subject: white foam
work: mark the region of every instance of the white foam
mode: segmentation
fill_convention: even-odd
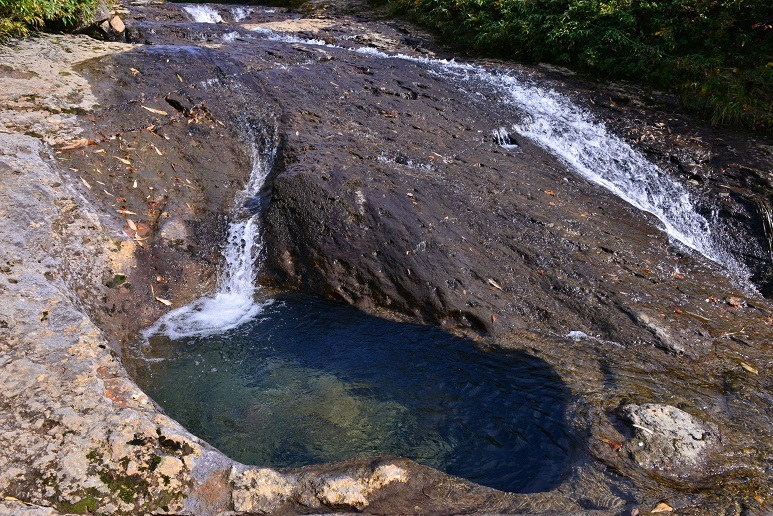
[[[240,35],[239,32],[234,31],[232,32],[226,33],[222,35],[222,38],[225,43],[232,43]]]
[[[174,339],[198,336],[208,336],[218,334],[235,328],[253,319],[263,311],[264,307],[272,303],[271,299],[260,304],[253,301],[252,296],[246,297],[238,294],[217,292],[214,296],[201,298],[192,303],[169,312],[142,333],[146,337],[162,334]]]
[[[234,22],[239,22],[250,16],[252,12],[251,8],[237,7],[232,10],[232,14]]]
[[[494,142],[501,147],[507,150],[513,150],[518,149],[519,146],[512,140],[511,136],[506,128],[502,127],[494,130],[493,135]]]
[[[565,336],[565,338],[568,338],[575,341],[579,341],[584,339],[588,339],[589,337],[585,332],[577,330],[575,330],[568,332]]]
[[[190,304],[170,311],[142,333],[146,340],[153,335],[164,334],[173,339],[196,336],[206,336],[221,333],[237,327],[253,319],[272,301],[255,302],[256,263],[262,248],[257,215],[249,214],[243,218],[235,220],[230,224],[226,241],[223,248],[224,263],[217,293],[201,298]],[[274,143],[267,156],[262,156],[256,144],[256,138],[248,124],[247,131],[251,147],[252,170],[247,184],[234,200],[233,213],[241,213],[246,200],[257,194],[265,181],[274,158],[276,147]]]
[[[219,23],[223,21],[222,17],[220,15],[216,10],[209,6],[201,5],[192,5],[188,6],[184,6],[183,9],[196,23]]]

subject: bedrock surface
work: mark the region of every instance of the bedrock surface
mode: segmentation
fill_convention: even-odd
[[[4,77],[2,220],[2,369],[0,494],[57,510],[208,512],[363,510],[377,512],[558,512],[650,510],[662,501],[686,513],[714,514],[728,510],[765,512],[771,497],[770,302],[742,288],[714,263],[669,241],[656,220],[568,169],[563,163],[513,130],[509,149],[495,142],[494,131],[520,122],[524,112],[498,100],[498,93],[423,59],[450,56],[408,25],[319,9],[306,14],[255,8],[237,22],[234,7],[214,6],[224,23],[196,23],[176,4],[128,8],[124,15],[130,43],[109,45],[84,38],[50,37],[20,43],[0,57],[15,72]],[[259,281],[266,287],[297,290],[342,300],[379,315],[433,324],[473,338],[479,345],[524,349],[549,363],[572,392],[566,417],[574,435],[573,466],[562,486],[548,493],[513,495],[479,487],[401,459],[372,458],[282,472],[234,463],[172,421],[134,385],[122,360],[141,329],[167,310],[182,305],[213,289],[227,221],[260,212],[266,248]],[[496,73],[514,73],[564,91],[597,119],[610,119],[613,132],[654,158],[676,155],[693,174],[680,179],[701,204],[724,207],[729,249],[765,276],[764,232],[754,229],[769,195],[770,142],[706,128],[644,102],[632,88],[623,107],[597,100],[620,98],[619,86],[594,86],[553,71],[479,62]],[[233,214],[230,203],[249,175],[253,147],[265,153],[270,141],[280,142],[269,182],[248,206]],[[398,59],[346,49],[363,46],[416,58]],[[632,136],[635,116],[657,141]],[[34,68],[34,55],[47,54],[53,71]],[[667,447],[662,438],[671,431],[687,444]],[[733,142],[732,167],[723,153],[719,140]],[[323,39],[328,47],[276,35]],[[686,421],[698,433],[675,430]],[[720,158],[700,160],[707,148]],[[674,126],[667,138],[656,129]],[[38,99],[23,96],[36,87]]]

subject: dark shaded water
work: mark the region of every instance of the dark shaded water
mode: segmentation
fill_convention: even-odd
[[[222,335],[171,341],[164,337],[154,337],[145,352],[150,357],[137,381],[172,417],[231,457],[244,463],[275,467],[291,467],[364,456],[398,455],[493,488],[518,492],[538,492],[557,486],[567,471],[571,443],[563,423],[567,391],[559,379],[543,361],[518,352],[482,352],[472,343],[433,328],[391,322],[366,315],[353,308],[299,295],[280,296],[254,321]]]

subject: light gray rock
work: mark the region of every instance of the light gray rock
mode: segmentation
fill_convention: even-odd
[[[709,458],[709,452],[719,445],[717,429],[710,424],[700,420],[686,412],[670,405],[660,404],[646,404],[640,405],[630,404],[622,408],[621,415],[631,426],[634,436],[626,445],[628,451],[637,464],[647,471],[660,473],[666,476],[678,476],[701,471]]]

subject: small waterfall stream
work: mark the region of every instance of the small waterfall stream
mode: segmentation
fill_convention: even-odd
[[[575,432],[586,415],[572,415],[567,425],[567,413],[617,404],[618,395],[695,400],[709,407],[717,398],[736,402],[709,382],[696,386],[691,369],[670,369],[676,357],[653,360],[648,348],[632,356],[618,343],[570,330],[564,338],[567,354],[548,363],[528,355],[473,347],[433,328],[399,325],[368,316],[348,306],[282,293],[269,301],[256,292],[256,262],[263,249],[259,218],[247,212],[251,200],[263,186],[277,148],[262,144],[249,126],[245,140],[251,142],[251,176],[243,191],[236,195],[223,245],[223,264],[215,293],[170,312],[142,333],[148,341],[139,356],[146,368],[138,382],[171,416],[237,461],[268,467],[296,467],[354,457],[399,456],[502,490],[526,493],[548,491],[564,484],[586,465],[575,458],[586,456],[587,438]],[[504,163],[506,152],[519,153],[527,139],[565,163],[567,169],[613,193],[636,209],[653,214],[671,241],[716,262],[752,292],[746,268],[725,250],[715,224],[697,211],[687,186],[651,162],[565,96],[533,81],[519,70],[389,54],[371,48],[348,48],[257,28],[252,38],[336,49],[328,53],[354,52],[386,60],[410,60],[424,76],[434,75],[470,97],[477,110],[484,102],[498,109],[488,133],[479,125],[476,143],[498,150],[497,163]],[[583,371],[592,363],[599,378],[588,378],[589,390],[577,395],[555,371]],[[274,62],[292,79],[296,65],[314,67],[316,53],[301,49],[300,57]],[[185,9],[198,23],[218,23],[229,18],[228,11]],[[603,364],[573,360],[598,346],[574,342],[591,339],[614,352],[600,351]],[[223,44],[240,45],[251,39],[242,29],[227,34],[213,31]],[[273,53],[261,61],[261,74],[272,67]],[[609,483],[616,490],[623,483],[618,478]],[[590,499],[578,491],[584,509]],[[598,507],[616,507],[617,498]],[[234,21],[243,14],[231,10]],[[654,363],[663,373],[653,373]]]
[[[755,292],[748,269],[727,252],[712,230],[710,221],[696,211],[690,194],[680,182],[653,164],[624,141],[610,133],[604,125],[560,93],[540,86],[512,70],[492,69],[451,61],[416,57],[400,54],[392,55],[367,47],[345,47],[326,43],[321,40],[299,38],[295,35],[278,33],[265,28],[254,28],[253,32],[267,39],[289,43],[322,46],[371,55],[385,59],[401,59],[419,63],[432,72],[458,82],[469,94],[488,99],[493,98],[505,108],[520,114],[520,121],[514,123],[510,129],[529,139],[555,156],[581,176],[603,187],[638,209],[653,214],[659,221],[671,240],[697,252],[724,268],[730,275],[739,280],[747,291]],[[221,14],[209,7],[192,6],[183,8],[197,23],[216,23],[222,20]],[[509,151],[514,148],[510,141],[501,140],[500,144]],[[494,129],[494,140],[502,139],[501,129]]]
[[[721,266],[749,292],[755,292],[748,269],[728,252],[713,230],[711,222],[698,212],[688,191],[678,180],[652,163],[620,138],[610,133],[602,122],[593,119],[592,115],[556,91],[542,87],[513,70],[493,69],[452,61],[385,53],[369,47],[352,48],[328,44],[321,40],[305,39],[292,35],[280,34],[264,28],[258,28],[253,31],[271,40],[341,49],[388,59],[402,59],[425,66],[430,72],[459,83],[461,90],[474,97],[500,103],[506,111],[517,113],[520,120],[512,125],[511,130],[529,139],[552,154],[581,176],[603,187],[638,209],[652,214],[659,220],[670,239],[700,254]],[[516,149],[504,128],[494,128],[493,139],[506,150]]]
[[[251,142],[251,171],[249,179],[243,190],[235,197],[232,212],[235,218],[229,225],[227,237],[223,249],[224,263],[217,292],[213,295],[201,298],[188,305],[172,310],[143,332],[145,338],[158,334],[165,334],[174,339],[187,337],[212,335],[235,328],[252,319],[271,301],[256,302],[254,298],[256,273],[255,262],[262,248],[259,230],[259,216],[245,211],[245,202],[257,193],[264,183],[272,164],[277,147],[272,142],[268,153],[263,155],[258,147],[253,129],[247,125],[247,140]]]

